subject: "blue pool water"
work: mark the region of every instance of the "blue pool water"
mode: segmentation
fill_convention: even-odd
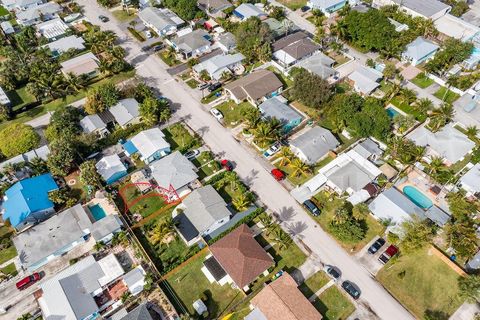
[[[386,108],[386,111],[389,117],[393,119],[396,116],[400,114],[398,111],[391,107],[387,107],[389,108]]]
[[[429,198],[416,188],[412,186],[405,186],[403,189],[403,193],[414,203],[418,206],[424,209],[427,209],[433,206],[433,203]]]
[[[92,206],[89,206],[89,208],[92,214],[93,218],[97,221],[101,220],[102,218],[106,217],[106,214],[104,210],[99,204],[96,204]]]
[[[471,53],[472,56],[476,56],[480,55],[480,48],[474,47],[472,51],[472,55]]]

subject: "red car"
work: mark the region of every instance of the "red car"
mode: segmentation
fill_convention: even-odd
[[[223,159],[222,161],[221,159],[221,164],[223,168],[227,171],[231,171],[233,170],[233,166],[231,162],[229,160],[225,159]]]
[[[41,277],[39,273],[33,273],[33,274],[24,278],[15,284],[18,290],[22,290],[27,288],[34,283],[40,280]]]
[[[398,252],[399,251],[397,247],[393,245],[391,245],[379,256],[378,260],[383,264],[386,264],[391,258],[395,256]]]
[[[284,173],[280,170],[276,168],[274,169],[272,169],[271,172],[272,176],[278,181],[280,181],[284,179],[285,177]]]

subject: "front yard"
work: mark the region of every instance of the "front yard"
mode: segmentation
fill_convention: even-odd
[[[445,87],[441,87],[437,92],[435,92],[434,96],[438,98],[447,103],[451,104],[459,98],[460,96],[456,93],[450,90]]]
[[[2,264],[12,259],[17,256],[17,252],[16,249],[11,240],[11,236],[13,235],[13,230],[6,226],[2,226],[1,228],[0,226],[0,243],[1,247],[0,254],[0,264]]]
[[[314,295],[317,291],[326,285],[330,280],[330,279],[323,270],[317,272],[309,278],[303,283],[299,286],[299,290],[304,294],[307,299]]]
[[[295,186],[301,185],[311,179],[317,173],[319,169],[323,167],[334,159],[330,156],[327,156],[312,167],[310,167],[309,171],[299,171],[296,167],[292,165],[292,162],[284,163],[282,166],[280,160],[274,165],[283,172],[284,172],[288,180]]]
[[[199,154],[199,156],[192,160],[193,164],[198,168],[198,172],[197,173],[200,179],[204,179],[206,177],[210,176],[219,171],[221,167],[219,163],[214,159],[213,154],[209,151],[204,151]]]
[[[126,23],[132,21],[136,16],[132,10],[131,8],[129,13],[125,10],[115,10],[111,12],[114,17],[120,22],[122,23]]]
[[[325,320],[344,320],[348,318],[355,310],[354,306],[341,290],[334,285],[323,292],[320,296],[316,298],[313,302],[314,307],[320,312]]]
[[[416,77],[411,80],[412,83],[423,89],[427,88],[428,87],[434,83],[434,80],[431,79],[423,73],[419,73]]]
[[[225,125],[228,127],[233,127],[239,125],[244,117],[244,112],[250,109],[255,108],[248,102],[243,102],[237,105],[233,100],[229,100],[214,107],[219,110],[224,116],[223,120]]]
[[[167,128],[163,129],[165,136],[166,141],[170,144],[172,151],[176,151],[177,150],[183,153],[196,148],[199,148],[202,144],[200,137],[194,135],[189,132],[185,126],[181,123],[177,123],[172,125]]]
[[[398,258],[390,262],[377,274],[377,278],[388,291],[414,314],[419,318],[423,318],[426,312],[435,312],[444,316],[437,319],[447,319],[463,302],[458,296],[459,291],[457,282],[459,275],[452,270],[439,258],[430,254],[427,247],[409,255],[402,255]]]
[[[307,4],[307,0],[279,0],[278,2],[284,5],[292,10],[296,10],[301,8]]]

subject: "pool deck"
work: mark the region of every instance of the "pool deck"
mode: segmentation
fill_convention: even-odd
[[[109,199],[105,198],[94,198],[86,204],[88,207],[96,205],[99,204],[104,211],[106,215],[118,215],[119,213],[116,209],[116,207],[111,203]]]

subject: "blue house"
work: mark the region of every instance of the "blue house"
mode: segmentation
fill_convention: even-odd
[[[287,104],[286,99],[281,96],[277,96],[266,100],[261,104],[258,107],[261,112],[263,117],[267,119],[275,118],[282,122],[283,128],[284,133],[287,133],[300,124],[303,120],[303,116],[297,111]]]
[[[48,195],[50,191],[58,190],[58,187],[50,173],[22,180],[16,183],[5,192],[4,201],[2,205],[3,217],[4,221],[9,220],[12,226],[19,230],[36,223],[46,220],[54,211],[54,203],[49,199]]]
[[[127,168],[116,153],[112,155],[103,157],[101,160],[96,163],[96,167],[97,171],[102,177],[106,182],[109,185],[114,183],[122,178],[127,175]]]
[[[415,40],[406,46],[406,50],[402,54],[402,61],[410,63],[414,66],[418,65],[427,61],[434,57],[434,56],[439,49],[438,45],[432,42],[421,37],[417,37]]]
[[[333,13],[339,10],[345,6],[348,2],[348,0],[311,0],[307,2],[307,5],[313,9],[316,9],[321,11],[328,17]]]

